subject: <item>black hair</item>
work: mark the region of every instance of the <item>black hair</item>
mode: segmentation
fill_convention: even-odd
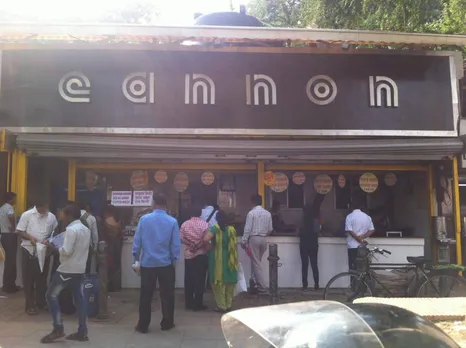
[[[87,202],[81,202],[78,204],[81,210],[88,210],[86,209],[90,208],[90,204]]]
[[[5,195],[5,202],[11,202],[17,195],[15,193],[11,192],[7,192]]]
[[[202,213],[203,205],[197,202],[195,203],[193,203],[190,208],[190,217],[200,217]]]
[[[44,207],[48,206],[48,200],[42,197],[41,198],[37,198],[35,202],[35,206],[38,207]]]
[[[62,213],[66,216],[68,216],[72,218],[73,220],[77,220],[81,218],[81,211],[80,207],[76,204],[73,203],[68,205],[64,208]]]
[[[166,196],[162,193],[154,193],[153,197],[153,201],[156,206],[162,207],[166,207],[167,205],[167,200]]]
[[[262,205],[262,196],[257,194],[256,194],[252,196],[251,197],[251,204],[252,202],[255,206],[259,206]]]
[[[228,216],[225,211],[221,210],[219,210],[216,215],[216,217],[217,223],[222,231],[224,231],[228,224]]]

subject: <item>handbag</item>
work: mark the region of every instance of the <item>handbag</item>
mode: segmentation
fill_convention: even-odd
[[[246,279],[243,268],[241,262],[238,263],[237,279],[238,279],[235,287],[234,296],[244,292],[247,292],[247,284]]]

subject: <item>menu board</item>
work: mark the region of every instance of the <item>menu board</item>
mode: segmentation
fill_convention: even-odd
[[[325,174],[320,174],[315,178],[314,183],[314,188],[317,193],[322,194],[326,194],[331,191],[331,190],[333,186],[333,181],[331,177],[329,175]]]
[[[378,187],[378,177],[371,173],[366,173],[362,175],[361,176],[359,181],[360,187],[364,192],[369,193],[373,193]]]
[[[215,175],[211,172],[207,171],[208,172],[204,172],[201,176],[201,180],[204,185],[210,185],[214,182],[215,178]]]
[[[301,185],[304,184],[306,178],[304,173],[300,172],[295,172],[292,177],[293,182],[297,185]]]
[[[264,174],[264,184],[269,187],[273,185],[275,181],[275,176],[274,172],[270,171],[266,171]]]
[[[147,207],[152,205],[152,203],[153,191],[134,191],[133,194],[133,206],[142,206]]]
[[[131,206],[133,193],[131,192],[133,191],[112,191],[111,196],[111,204],[115,206]]]
[[[287,176],[285,174],[281,173],[275,173],[275,180],[271,188],[274,192],[282,192],[286,191],[289,185],[289,180]]]
[[[174,185],[175,189],[179,192],[183,192],[188,188],[189,184],[189,179],[186,173],[182,172],[178,172],[175,177],[174,180]]]
[[[167,172],[162,170],[158,170],[154,175],[154,178],[157,183],[161,184],[166,182],[168,178]]]
[[[131,186],[134,190],[141,190],[147,187],[148,185],[148,172],[143,170],[137,170],[133,172],[130,180]]]

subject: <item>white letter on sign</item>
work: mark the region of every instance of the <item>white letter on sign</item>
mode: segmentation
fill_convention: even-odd
[[[148,74],[144,72],[137,72],[128,75],[124,80],[122,86],[122,91],[124,96],[130,101],[134,103],[147,103],[147,101],[151,104],[155,103],[155,75],[152,71]]]
[[[74,71],[69,73],[65,75],[60,79],[58,87],[58,91],[61,97],[66,101],[73,103],[90,103],[90,88],[91,86],[90,81],[83,73]]]
[[[370,76],[369,79],[370,107],[382,107],[382,91],[385,91],[385,107],[399,107],[398,94],[398,88],[394,80],[388,77],[384,76],[375,76],[375,83],[374,80],[374,76]]]
[[[191,83],[191,74],[185,74],[185,104],[198,104],[198,95],[199,89],[201,90],[202,104],[206,105],[208,104],[215,105],[215,85],[212,79],[208,76],[204,74],[192,74],[192,86]]]

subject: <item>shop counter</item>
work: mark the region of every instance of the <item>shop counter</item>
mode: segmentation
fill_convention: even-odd
[[[269,236],[268,242],[278,244],[279,266],[278,272],[279,280],[279,287],[286,288],[301,288],[301,262],[299,250],[299,237],[289,237]],[[338,237],[319,237],[319,248],[318,261],[320,277],[320,286],[324,287],[331,278],[338,273],[348,270],[346,238]],[[374,263],[406,263],[406,256],[424,256],[424,238],[369,238],[370,246],[388,250],[393,254],[385,256],[378,255]],[[131,267],[133,260],[131,253],[133,240],[129,239],[124,242],[122,260],[122,287],[127,288],[140,288],[140,277],[135,274]],[[184,259],[182,254],[176,265],[176,288],[184,288]],[[251,261],[242,248],[238,244],[239,259],[242,264],[247,280],[251,273]],[[268,283],[268,251],[264,256],[261,263]],[[308,279],[311,288],[313,285],[313,280],[311,267],[309,267]]]

